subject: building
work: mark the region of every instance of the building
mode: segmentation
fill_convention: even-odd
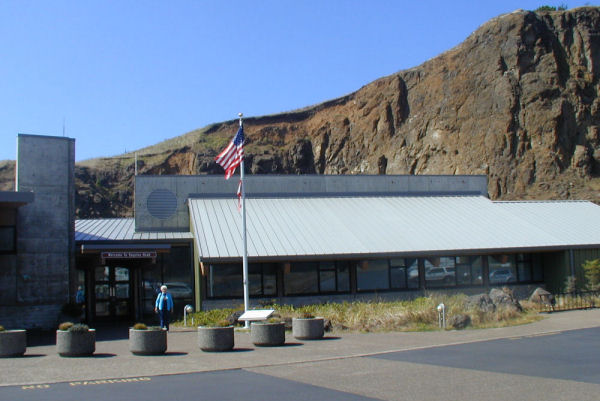
[[[600,208],[589,201],[495,202],[488,199],[486,176],[271,176],[246,176],[250,302],[257,306],[263,302],[302,303],[357,299],[418,297],[428,290],[481,293],[494,286],[509,286],[525,297],[538,285],[560,292],[567,276],[579,274],[582,261],[600,257]],[[237,180],[224,180],[223,176],[136,176],[134,218],[73,220],[72,195],[72,159],[70,139],[26,136],[19,136],[18,176],[25,171],[31,155],[24,151],[30,141],[37,150],[60,142],[65,147],[48,166],[32,164],[47,171],[58,168],[55,186],[49,177],[37,177],[40,183],[26,188],[30,193],[1,194],[0,205],[7,227],[2,242],[8,250],[0,258],[7,267],[1,289],[12,288],[12,296],[1,299],[0,321],[50,326],[61,304],[73,300],[78,286],[85,288],[86,319],[90,322],[153,320],[153,305],[159,286],[165,282],[174,296],[176,312],[181,315],[184,305],[192,304],[196,309],[243,305],[241,217],[236,196]],[[22,320],[38,309],[44,310],[49,319]],[[35,297],[24,298],[35,287],[45,288]],[[16,232],[17,248],[9,248],[11,232]],[[35,249],[37,261],[31,264],[28,253]],[[46,217],[51,224],[39,222]]]
[[[0,255],[0,324],[10,328],[15,327],[55,327],[62,306],[69,301],[72,289],[70,283],[75,282],[74,251],[74,160],[75,142],[72,138],[29,135],[18,135],[15,192],[0,192],[0,227],[2,247]]]

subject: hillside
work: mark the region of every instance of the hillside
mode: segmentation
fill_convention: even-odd
[[[492,19],[480,27],[460,45],[417,67],[379,79],[346,96],[292,112],[245,119],[247,172],[254,174],[487,174],[489,182],[489,194],[492,199],[587,199],[600,202],[600,101],[598,97],[600,70],[600,7],[583,7],[574,10],[536,13],[520,10]],[[206,127],[137,151],[139,174],[221,174],[222,170],[212,159],[235,133],[237,121],[231,120]],[[110,159],[94,159],[76,164],[78,217],[130,215],[134,172],[133,152]],[[2,177],[9,176],[10,164],[0,165],[0,187],[7,189],[11,185]]]

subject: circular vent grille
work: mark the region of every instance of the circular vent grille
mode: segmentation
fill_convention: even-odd
[[[164,189],[157,189],[150,193],[147,199],[147,209],[152,216],[159,219],[167,219],[175,213],[177,208],[177,198],[171,191]]]

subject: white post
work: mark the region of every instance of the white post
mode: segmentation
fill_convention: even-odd
[[[244,159],[242,156],[240,167],[241,191],[241,204],[242,220],[243,242],[243,281],[244,303],[244,310],[246,313],[249,309],[249,294],[248,271],[247,241],[246,220],[245,193],[244,168]],[[243,123],[242,121],[243,113],[239,113],[239,125],[241,128]],[[245,320],[245,328],[250,328],[250,322]]]

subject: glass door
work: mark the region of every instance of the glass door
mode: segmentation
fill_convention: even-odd
[[[99,319],[116,320],[130,320],[132,316],[132,301],[130,273],[129,268],[114,266],[104,266],[95,268],[95,281],[94,285],[95,291],[95,317]]]

